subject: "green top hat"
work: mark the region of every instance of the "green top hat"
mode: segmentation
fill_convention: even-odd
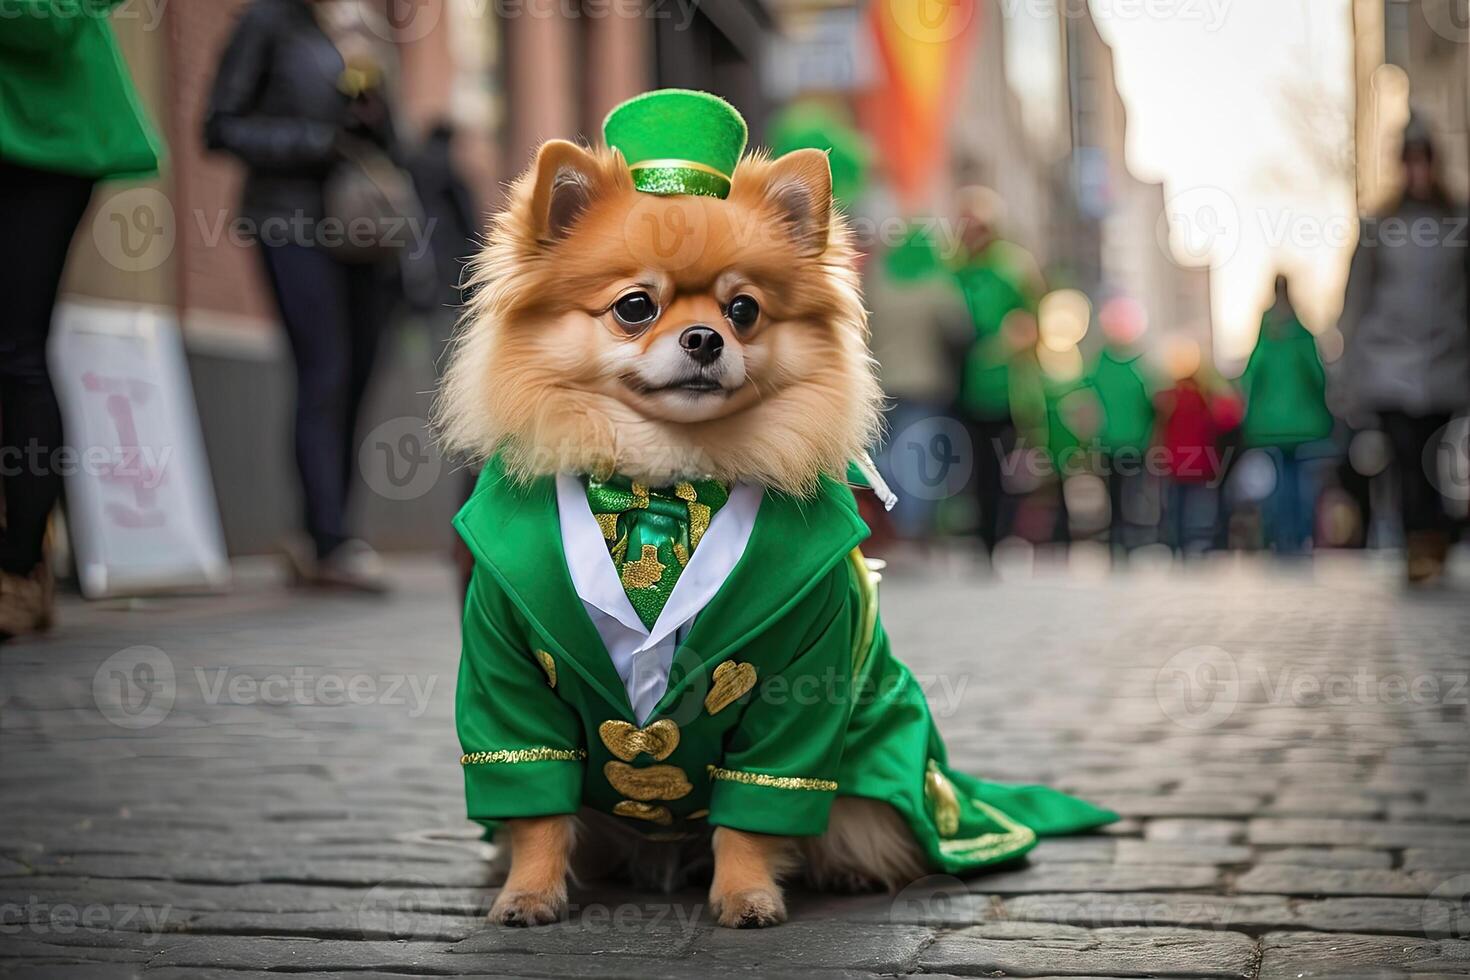
[[[728,102],[706,92],[678,89],[662,89],[635,97],[612,109],[603,124],[605,143],[621,152],[629,166],[635,187],[642,192],[664,195],[690,194],[724,198],[730,191],[732,175],[747,142],[747,127],[742,117]]]

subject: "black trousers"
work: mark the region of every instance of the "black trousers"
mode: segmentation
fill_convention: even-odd
[[[261,244],[263,258],[293,354],[297,385],[294,425],[295,456],[304,499],[306,529],[313,540],[319,558],[324,557],[349,537],[347,511],[357,463],[357,426],[362,403],[375,362],[391,294],[381,269],[374,265],[350,265],[337,261],[328,250],[296,244]]]
[[[0,161],[0,266],[6,283],[0,315],[0,481],[3,485],[4,521],[0,531],[0,571],[24,575],[40,563],[47,519],[60,494],[62,484],[53,458],[63,441],[61,416],[47,365],[46,350],[57,293],[71,240],[88,206],[94,179],[32,169]]]
[[[1003,467],[1006,456],[1014,448],[1016,439],[1015,426],[1010,418],[972,421],[971,427],[975,456],[974,488],[979,515],[978,534],[987,553],[992,552],[998,542],[1009,530],[1009,521],[1003,519],[1002,512],[1008,504],[1003,482]]]
[[[1426,452],[1432,440],[1437,438],[1452,418],[1448,413],[1430,413],[1420,416],[1398,411],[1379,412],[1382,428],[1392,447],[1394,458],[1394,467],[1398,476],[1402,522],[1404,533],[1448,530],[1449,522],[1442,498],[1431,477],[1431,468],[1438,462],[1434,457],[1426,458]]]

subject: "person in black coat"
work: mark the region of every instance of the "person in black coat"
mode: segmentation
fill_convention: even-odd
[[[347,60],[319,23],[311,0],[254,0],[244,11],[222,54],[203,125],[208,148],[229,152],[247,167],[239,215],[255,239],[293,353],[296,372],[295,453],[305,504],[305,524],[313,546],[288,549],[302,580],[379,592],[384,586],[381,564],[370,548],[351,534],[347,525],[348,498],[356,465],[356,426],[390,303],[389,288],[396,251],[378,240],[365,252],[343,247],[349,232],[340,216],[328,214],[328,185],[346,161],[370,154],[392,160],[398,152],[381,66],[356,44]]]

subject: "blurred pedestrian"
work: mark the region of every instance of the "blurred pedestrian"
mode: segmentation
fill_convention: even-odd
[[[1144,463],[1154,425],[1154,390],[1158,387],[1146,368],[1140,342],[1147,329],[1147,312],[1135,301],[1119,297],[1104,304],[1099,317],[1105,343],[1087,374],[1101,414],[1097,438],[1105,471],[1110,508],[1109,539],[1112,548],[1126,550],[1144,543],[1143,535],[1157,523],[1157,506],[1150,507],[1150,476]]]
[[[1400,511],[1406,542],[1407,576],[1413,582],[1430,581],[1441,573],[1448,548],[1450,523],[1433,475],[1436,463],[1431,452],[1454,415],[1465,410],[1470,399],[1470,246],[1465,242],[1466,208],[1453,206],[1437,176],[1437,151],[1427,130],[1415,119],[1406,130],[1403,149],[1404,185],[1398,200],[1379,216],[1365,220],[1353,259],[1340,327],[1347,341],[1343,379],[1345,399],[1357,424],[1368,425],[1373,415],[1391,445],[1399,485]]]
[[[1204,552],[1214,539],[1219,503],[1218,483],[1221,473],[1220,439],[1221,429],[1212,391],[1206,382],[1200,347],[1192,338],[1173,337],[1165,352],[1165,369],[1174,384],[1157,395],[1156,439],[1167,480],[1164,512],[1165,540],[1176,553],[1185,556]]]
[[[1273,546],[1279,555],[1299,554],[1312,537],[1316,495],[1313,481],[1303,479],[1303,461],[1308,457],[1307,446],[1332,434],[1333,420],[1326,406],[1325,375],[1314,337],[1300,321],[1290,298],[1288,279],[1283,275],[1275,277],[1273,305],[1263,314],[1258,339],[1240,381],[1246,405],[1242,429],[1244,447],[1266,449],[1276,465],[1277,479],[1268,508],[1267,521]]]
[[[959,192],[960,254],[955,271],[969,314],[974,336],[963,369],[960,400],[972,428],[976,457],[975,487],[979,514],[979,536],[988,553],[1003,534],[1001,516],[1004,500],[1002,463],[1016,443],[1016,425],[1011,413],[1009,365],[1016,353],[1001,329],[1009,314],[1018,311],[1034,314],[1042,288],[1040,272],[1033,257],[1022,248],[999,237],[996,227],[1000,209],[999,197],[989,188],[969,187]]]
[[[141,111],[106,14],[123,0],[106,0],[83,15],[40,0],[20,0],[18,16],[6,17],[0,36],[0,197],[0,267],[6,272],[5,315],[0,320],[0,472],[3,476],[3,519],[0,523],[0,641],[48,628],[52,619],[52,586],[42,549],[49,516],[62,490],[54,456],[63,446],[62,419],[47,366],[46,349],[57,294],[72,236],[81,221],[97,181],[110,177],[151,175],[157,171],[160,143]]]
[[[255,237],[294,357],[297,385],[294,440],[311,548],[292,544],[287,550],[300,581],[380,592],[386,584],[379,556],[348,529],[348,502],[356,467],[356,427],[392,298],[392,286],[404,244],[386,238],[393,212],[407,210],[411,188],[396,164],[397,148],[384,65],[372,41],[344,33],[341,50],[318,21],[312,0],[251,0],[221,55],[204,125],[206,145],[237,156],[248,169],[240,209]],[[369,237],[350,231],[361,226],[374,229]]]
[[[946,353],[969,332],[962,296],[938,256],[937,245],[923,228],[915,224],[901,241],[876,258],[865,281],[865,297],[870,308],[871,347],[890,406],[886,414],[887,443],[877,460],[882,474],[897,491],[898,502],[890,514],[896,536],[907,541],[923,541],[934,534],[936,509],[961,446],[955,445],[947,414],[955,394],[956,380],[948,367]]]

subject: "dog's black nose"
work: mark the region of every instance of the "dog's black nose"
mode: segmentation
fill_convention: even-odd
[[[702,325],[694,325],[684,330],[679,339],[680,346],[700,365],[707,365],[715,361],[721,354],[724,344],[723,337],[715,329]]]

